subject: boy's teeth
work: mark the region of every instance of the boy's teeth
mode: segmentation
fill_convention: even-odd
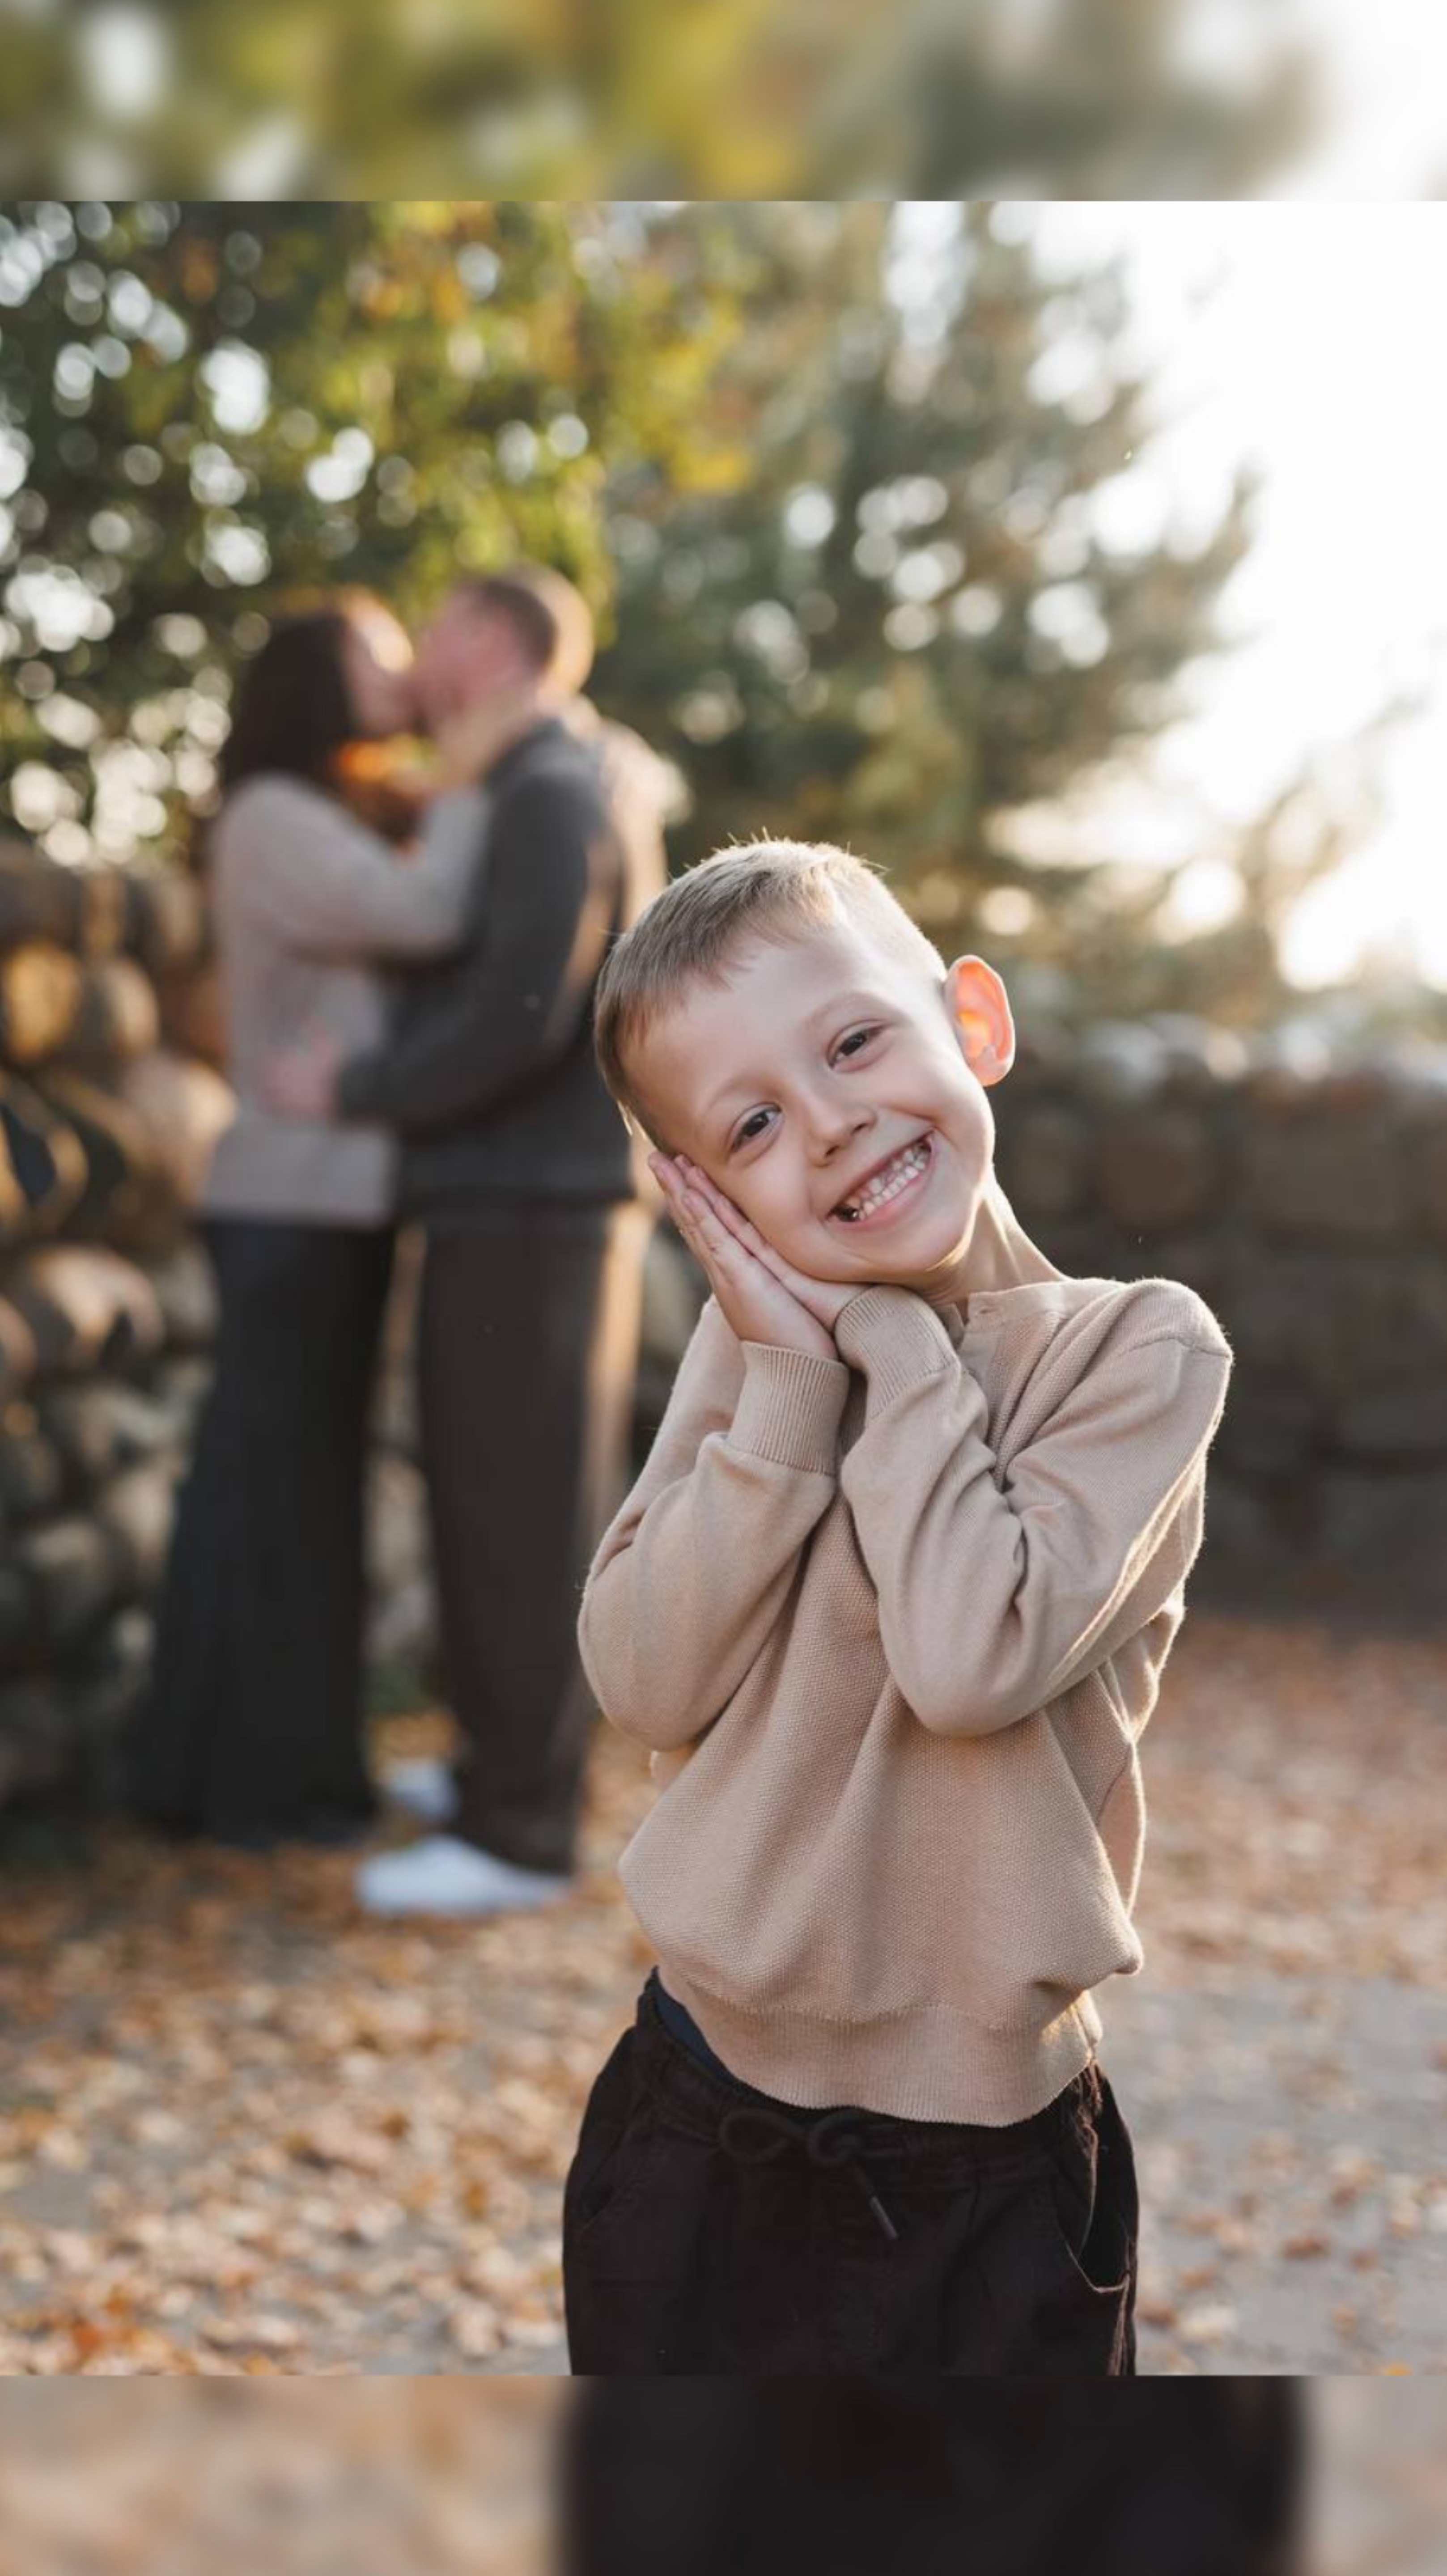
[[[928,1162],[928,1147],[923,1142],[906,1150],[891,1161],[880,1175],[853,1199],[841,1203],[839,1213],[846,1218],[854,1218],[871,1210],[897,1193]]]

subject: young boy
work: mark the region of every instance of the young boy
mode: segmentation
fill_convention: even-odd
[[[580,2374],[791,2373],[1129,2375],[1135,2370],[1136,2184],[1130,2139],[1095,2052],[1103,2030],[1091,1989],[1144,1962],[1132,1921],[1145,1827],[1137,1741],[1156,1699],[1202,1534],[1205,1458],[1223,1408],[1232,1352],[1209,1308],[1182,1283],[1067,1277],[1028,1240],[993,1176],[990,1091],[1013,1063],[1014,1027],[1001,979],[973,955],[943,964],[870,866],[834,848],[771,842],[726,850],[669,885],[611,951],[597,989],[596,1046],[612,1095],[658,1147],[652,1166],[711,1287],[644,1471],[599,1544],[581,1600],[579,1647],[601,1709],[650,1753],[659,1796],[620,1861],[622,1884],[660,1962],[591,2093],[564,2197],[564,2286],[572,2368]]]

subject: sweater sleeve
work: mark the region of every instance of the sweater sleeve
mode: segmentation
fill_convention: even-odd
[[[238,788],[218,827],[225,863],[234,877],[239,902],[266,922],[280,942],[300,953],[344,957],[425,957],[449,950],[461,939],[485,842],[492,799],[482,787],[459,788],[435,797],[427,808],[414,854],[405,857],[334,799],[299,782],[267,775]]]
[[[843,1361],[737,1339],[711,1297],[695,1328],[643,1473],[600,1542],[584,1588],[578,1630],[581,1659],[599,1706],[618,1730],[656,1751],[677,1750],[704,1732],[721,1712],[759,1654],[784,1607],[801,1548],[837,1491],[837,1434],[850,1379]]]
[[[477,941],[445,993],[440,993],[383,1047],[352,1059],[342,1070],[338,1098],[347,1117],[382,1121],[406,1135],[474,1120],[542,1077],[572,1043],[601,965],[612,915],[618,853],[596,802],[570,779],[544,776],[512,789],[498,813],[490,847],[485,912]]]
[[[868,1380],[865,1428],[842,1464],[841,1483],[877,1594],[882,1645],[898,1689],[924,1726],[942,1734],[983,1735],[1032,1715],[1102,1663],[1150,1622],[1183,1580],[1200,1545],[1206,1455],[1224,1406],[1232,1355],[1212,1318],[1202,1332],[1133,1332],[1125,1318],[1080,1369],[1063,1371],[1060,1394],[1038,1432],[1001,1469],[987,1441],[984,1394],[925,1300],[893,1286],[867,1289],[849,1303],[836,1324],[836,1342]]]

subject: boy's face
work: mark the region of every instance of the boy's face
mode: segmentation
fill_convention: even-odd
[[[730,965],[727,987],[697,986],[640,1041],[634,1077],[670,1153],[685,1152],[796,1269],[819,1280],[892,1282],[941,1298],[956,1293],[992,1164],[995,1127],[984,1087],[1001,1079],[1013,1060],[1014,1026],[1002,983],[982,959],[962,957],[940,978],[877,945],[842,915],[836,924],[790,944],[749,943]],[[907,1161],[882,1177],[875,1168],[903,1153]],[[881,1201],[867,1184],[883,1177],[891,1192]]]

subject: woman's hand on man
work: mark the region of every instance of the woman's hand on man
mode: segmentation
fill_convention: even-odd
[[[338,1113],[337,1090],[343,1050],[333,1032],[320,1026],[307,1031],[294,1045],[279,1050],[266,1069],[261,1084],[263,1104],[276,1116],[307,1123],[330,1123]]]

